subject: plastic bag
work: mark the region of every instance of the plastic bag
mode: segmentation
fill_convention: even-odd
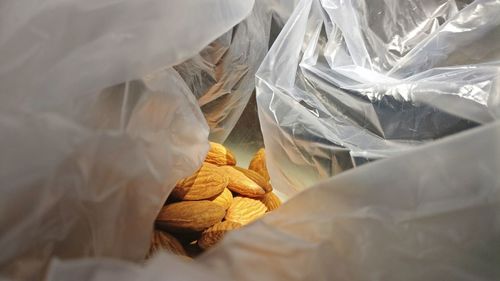
[[[226,140],[241,115],[255,88],[255,74],[268,50],[270,43],[275,37],[292,11],[294,0],[257,0],[251,13],[247,18],[207,46],[199,54],[174,67],[186,82],[197,99],[200,106],[210,128],[210,140],[222,143]]]
[[[439,279],[450,276],[465,279],[494,279],[497,275],[499,224],[497,167],[499,162],[499,125],[484,127],[400,157],[376,163],[345,174],[296,196],[275,213],[228,236],[219,246],[191,264],[171,255],[159,256],[144,267],[131,262],[92,257],[98,256],[117,257],[134,260],[147,248],[146,237],[157,210],[173,181],[191,172],[205,154],[208,129],[200,121],[203,117],[196,107],[187,87],[172,69],[162,70],[140,80],[122,76],[117,80],[130,82],[107,88],[98,94],[94,90],[116,83],[87,84],[82,88],[73,85],[80,75],[101,75],[100,71],[86,73],[86,69],[77,64],[58,75],[73,80],[64,82],[65,86],[54,85],[54,99],[50,99],[50,85],[40,85],[42,100],[35,99],[36,92],[27,92],[17,108],[1,105],[0,146],[7,149],[1,161],[0,244],[2,251],[0,258],[2,278],[36,279],[50,256],[60,257],[51,261],[47,280],[246,280],[255,279],[294,280]],[[79,5],[94,5],[92,12],[107,10],[105,4],[126,3],[111,1]],[[42,77],[57,77],[48,63],[46,72],[39,72]],[[224,7],[234,7],[234,16],[245,11],[226,2]],[[473,161],[479,171],[471,170],[468,161]],[[132,63],[126,70],[136,73]],[[59,91],[68,87],[77,91]],[[3,81],[16,84],[21,80]],[[390,177],[386,177],[387,170],[393,171]],[[30,78],[27,72],[21,79]]]
[[[346,172],[302,192],[262,219],[241,229],[229,233],[219,245],[191,262],[166,254],[157,256],[145,266],[110,260],[53,261],[47,280],[55,281],[72,279],[84,281],[131,280],[287,280],[498,280],[500,273],[500,182],[497,175],[500,162],[500,121],[413,150],[409,153],[381,161]]]
[[[426,1],[397,1],[377,0],[373,1],[303,0],[298,6],[257,72],[257,100],[265,144],[268,149],[268,163],[273,184],[291,194],[322,179],[367,162],[393,156],[427,142],[496,120],[500,115],[500,91],[498,80],[500,73],[500,19],[500,3],[491,0],[467,1],[440,0]]]
[[[150,242],[150,231],[155,216],[162,205],[176,179],[189,175],[199,166],[207,149],[208,127],[189,89],[179,75],[172,68],[156,72],[141,80],[133,80],[162,67],[175,65],[199,52],[202,48],[247,16],[253,5],[253,1],[160,1],[154,0],[138,1],[58,1],[2,1],[0,8],[0,143],[3,152],[0,161],[0,246],[0,279],[40,280],[51,257],[72,258],[90,256],[104,256],[132,260],[141,260]]]

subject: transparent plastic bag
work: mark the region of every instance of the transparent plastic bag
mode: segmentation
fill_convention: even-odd
[[[0,279],[37,280],[41,278],[50,259],[55,256],[66,259],[81,257],[113,257],[135,261],[142,260],[149,244],[154,219],[176,180],[190,174],[200,165],[208,148],[208,127],[189,89],[177,72],[170,68],[154,73],[141,80],[137,79],[159,68],[172,66],[193,56],[209,43],[246,17],[254,2],[217,0],[201,1],[110,1],[2,1],[0,8],[0,144],[2,153],[0,171]]]
[[[167,254],[158,255],[144,266],[123,262],[101,259],[69,261],[54,260],[48,276],[48,281],[71,280],[91,281],[122,280],[272,280],[276,281],[305,280],[359,281],[364,280],[498,280],[500,273],[500,182],[497,175],[500,162],[500,121],[417,148],[408,153],[345,172],[296,195],[283,205],[256,222],[227,234],[218,245],[193,261],[187,261],[176,256]]]
[[[498,119],[500,111],[500,91],[498,80],[500,73],[500,41],[491,38],[500,38],[500,21],[497,16],[500,12],[499,1],[481,0],[472,2],[439,0],[427,1],[368,1],[304,0],[299,4],[257,72],[257,100],[261,125],[268,154],[268,164],[274,185],[293,193],[322,179],[367,162],[393,156],[422,144]]]
[[[219,245],[191,263],[169,254],[159,255],[146,265],[136,264],[146,251],[153,219],[175,180],[190,173],[200,164],[207,149],[208,128],[190,90],[177,73],[170,68],[149,74],[158,66],[173,65],[178,62],[163,60],[140,66],[136,65],[151,46],[144,44],[130,53],[134,59],[128,60],[119,47],[128,48],[118,42],[110,51],[105,44],[93,52],[121,53],[121,63],[82,64],[92,58],[71,48],[53,58],[37,53],[23,64],[9,56],[14,49],[0,49],[0,58],[10,64],[1,64],[1,91],[0,116],[0,146],[4,148],[0,168],[0,249],[0,278],[38,280],[50,258],[47,280],[301,280],[420,280],[424,279],[495,280],[498,275],[500,225],[498,168],[500,161],[500,123],[482,127],[418,149],[410,153],[353,170],[296,195],[275,212],[248,226],[229,234]],[[180,6],[172,9],[173,1],[107,1],[78,3],[51,1],[42,18],[58,20],[58,5],[71,9],[78,7],[91,14],[103,12],[105,22],[115,22],[106,12],[107,4],[135,11],[164,12],[181,13],[183,5],[195,5],[190,1],[174,2]],[[196,1],[202,13],[224,10],[235,22],[249,11],[243,1]],[[1,3],[2,39],[7,26],[13,27],[10,13],[39,6],[22,6],[27,2],[12,1]],[[114,15],[127,22],[128,30],[143,24],[146,31],[159,22],[134,21],[122,10]],[[100,22],[98,31],[79,24],[77,29],[115,38],[114,28]],[[44,48],[50,51],[66,40],[76,30],[61,25],[65,39],[52,38]],[[226,30],[197,36],[210,39],[195,46],[205,46]],[[220,24],[215,17],[195,22],[205,27]],[[329,145],[317,145],[317,152],[327,156]],[[302,143],[299,133],[289,142]],[[18,41],[20,51],[33,45],[23,45]],[[67,57],[75,52],[76,63]],[[30,80],[32,73],[38,74],[37,79]],[[177,46],[163,52],[176,51]],[[19,76],[9,75],[17,70]],[[191,57],[200,50],[192,50]]]
[[[270,41],[274,39],[273,29],[280,30],[283,26],[293,7],[295,0],[257,0],[251,13],[247,18],[207,46],[199,54],[180,64],[175,67],[195,95],[210,128],[210,140],[218,142],[224,142],[236,124],[255,89],[255,74],[267,52],[270,45]]]

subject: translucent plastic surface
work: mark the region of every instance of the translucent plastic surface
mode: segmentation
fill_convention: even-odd
[[[408,153],[349,171],[321,183],[299,194],[259,221],[228,234],[220,245],[190,263],[171,255],[159,255],[144,267],[128,263],[106,260],[54,261],[48,279],[53,281],[72,280],[104,281],[117,279],[125,281],[140,280],[268,280],[279,281],[302,280],[356,281],[367,280],[498,280],[500,275],[500,180],[497,175],[500,162],[500,123],[496,122],[416,149]]]
[[[271,41],[277,35],[272,33],[273,29],[279,30],[283,27],[284,23],[292,11],[294,0],[257,0],[251,14],[243,21],[204,48],[199,54],[177,66],[175,68],[186,82],[196,97],[210,128],[210,140],[218,142],[224,142],[236,124],[255,89],[255,74],[267,52]]]
[[[296,195],[280,208],[257,222],[230,233],[220,245],[191,262],[164,253],[142,266],[154,219],[176,179],[191,174],[206,154],[209,130],[192,91],[172,65],[191,57],[250,13],[252,1],[50,1],[3,1],[0,7],[0,177],[0,280],[73,280],[77,281],[146,280],[498,280],[500,255],[500,183],[497,172],[500,165],[500,122],[487,125],[428,144],[432,138],[448,135],[441,128],[454,132],[497,118],[495,44],[482,45],[483,55],[475,56],[474,66],[456,66],[450,62],[467,58],[454,52],[431,68],[407,77],[353,65],[356,75],[332,88],[350,107],[321,102],[320,79],[312,79],[334,70],[316,49],[325,43],[321,26],[328,16],[317,1],[301,1],[259,73],[259,107],[273,183],[278,191]],[[423,130],[403,139],[385,139],[405,135],[380,120],[398,120],[373,109],[382,104],[386,93],[393,93],[393,112],[407,114],[399,106],[402,101],[413,107],[416,99],[446,113],[465,122],[454,123],[440,117],[429,123],[437,130]],[[477,1],[469,6],[445,2],[432,6],[445,16],[447,22],[476,5],[479,22],[491,22],[485,14],[496,10],[493,1]],[[395,156],[348,172],[296,194],[298,183],[306,186],[341,170],[354,159]],[[363,131],[347,114],[355,112],[365,120],[379,120]],[[381,78],[388,82],[371,84],[359,80]],[[280,50],[289,55],[272,59]],[[417,98],[412,89],[426,90]],[[445,94],[429,95],[428,88]],[[384,94],[371,90],[377,84]],[[397,56],[387,61],[397,66]],[[490,42],[493,35],[480,38]],[[305,173],[318,178],[299,177]],[[418,143],[423,146],[407,152]],[[332,22],[325,29],[335,30]]]
[[[274,185],[292,194],[318,181],[369,161],[393,156],[422,144],[498,119],[500,115],[500,88],[498,82],[500,75],[500,2],[489,0],[479,0],[469,4],[462,1],[443,0],[421,1],[372,0],[368,1],[304,0],[298,6],[265,59],[257,74],[257,100],[264,141],[269,153],[268,164]]]
[[[0,279],[40,280],[51,257],[67,258],[105,256],[138,261],[142,260],[149,244],[153,221],[176,179],[189,175],[199,166],[207,150],[208,127],[188,87],[178,74],[169,67],[187,59],[246,17],[251,11],[253,1],[208,0],[204,1],[111,0],[65,1],[7,1],[0,2],[0,210]],[[168,67],[141,80],[137,80],[161,67]]]

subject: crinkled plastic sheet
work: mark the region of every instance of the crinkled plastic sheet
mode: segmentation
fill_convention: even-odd
[[[500,273],[500,181],[497,175],[500,162],[500,121],[417,148],[409,153],[351,170],[321,183],[299,194],[259,221],[228,234],[221,243],[192,262],[188,262],[175,256],[164,254],[157,256],[145,266],[109,260],[54,261],[48,276],[50,281],[69,280],[103,281],[112,280],[241,280],[305,281],[312,280],[346,281],[377,280],[499,280]]]
[[[0,279],[40,280],[51,257],[67,259],[79,257],[111,257],[138,261],[142,260],[150,242],[153,221],[176,180],[190,174],[199,166],[207,150],[208,127],[192,93],[180,76],[171,68],[156,72],[143,79],[134,80],[162,67],[175,65],[193,56],[209,43],[246,17],[251,10],[254,1],[231,1],[219,0],[197,1],[117,0],[81,1],[14,1],[3,1],[0,5],[0,143],[1,151],[0,170]]]
[[[257,99],[264,142],[268,150],[268,165],[275,185],[291,194],[322,179],[367,162],[393,156],[422,144],[498,119],[500,115],[500,89],[498,84],[500,75],[500,2],[491,0],[480,0],[472,2],[436,0],[430,1],[404,1],[372,0],[368,1],[304,0],[297,7],[259,69],[257,75]]]
[[[245,16],[251,1],[123,1],[47,2],[3,1],[0,7],[0,88],[0,143],[3,153],[0,162],[0,249],[0,278],[37,279],[51,256],[47,280],[356,280],[496,280],[499,275],[500,215],[498,168],[500,161],[500,124],[496,123],[418,149],[408,154],[365,166],[324,182],[295,197],[264,219],[232,233],[218,246],[191,263],[163,253],[144,266],[136,263],[146,252],[152,221],[175,179],[192,172],[205,155],[208,129],[189,89],[176,72],[169,68],[144,76],[161,66],[178,64],[177,57],[167,56],[170,51],[190,57]],[[171,19],[184,40],[188,33],[180,27],[188,27],[195,42],[168,39],[169,49],[143,43],[172,33],[164,31]],[[318,138],[317,154],[329,155],[331,144]],[[82,50],[69,43],[79,33],[80,42],[95,42]],[[25,34],[48,39],[39,44],[25,44],[31,37]],[[39,19],[34,24],[18,25],[22,17]],[[144,39],[132,47],[121,40],[133,39]],[[61,15],[74,15],[61,26]],[[293,143],[305,142],[298,136],[287,140]],[[133,18],[139,10],[149,17]],[[10,28],[24,26],[19,35]],[[16,48],[29,59],[18,58]],[[152,56],[150,61],[144,57],[146,51]],[[193,22],[186,14],[198,16]],[[222,12],[224,17],[211,17]],[[14,36],[5,41],[7,34]]]
[[[243,21],[211,43],[197,55],[175,67],[195,95],[210,128],[210,140],[218,142],[224,142],[240,117],[255,88],[255,74],[267,52],[271,41],[276,34],[271,34],[272,28],[279,30],[283,27],[285,20],[290,14],[293,7],[294,0],[257,0],[251,14]]]

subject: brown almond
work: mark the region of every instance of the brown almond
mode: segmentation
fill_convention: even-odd
[[[175,232],[194,232],[201,231],[221,221],[225,215],[225,211],[223,207],[211,201],[205,200],[199,201],[185,201],[164,205],[156,219],[156,223],[159,228]]]
[[[149,252],[147,258],[151,257],[160,250],[165,250],[177,255],[187,256],[187,254],[181,243],[173,236],[166,232],[158,230],[154,230],[152,239]]]
[[[228,188],[225,188],[223,192],[219,195],[212,199],[211,201],[221,206],[226,210],[229,208],[232,202],[233,198],[233,196],[231,192]]]
[[[219,223],[218,223],[207,229],[203,233],[198,241],[198,245],[203,249],[207,249],[215,244],[221,240],[227,232],[237,228],[241,227],[240,223],[229,221],[224,221]]]
[[[210,149],[205,159],[205,162],[211,163],[216,165],[219,166],[224,166],[229,165],[233,166],[236,165],[236,160],[233,153],[231,151],[221,144],[213,142],[210,142]]]
[[[265,157],[265,152],[264,148],[260,148],[257,152],[253,157],[249,165],[249,170],[252,170],[258,173],[265,178],[268,182],[270,179],[266,164]]]
[[[202,200],[219,195],[226,187],[228,183],[228,177],[219,170],[217,166],[209,163],[204,163],[199,170],[192,175],[177,182],[171,194],[172,197],[179,200]]]
[[[238,170],[231,166],[218,167],[228,176],[229,181],[228,182],[227,188],[234,192],[235,192],[244,196],[251,197],[260,197],[266,193],[265,189],[248,177],[242,172]]]
[[[234,168],[241,172],[264,189],[266,193],[270,192],[273,190],[271,185],[263,176],[256,172],[252,170],[242,168],[238,167],[235,166]]]
[[[262,202],[258,200],[253,199],[244,197],[235,197],[230,207],[227,211],[225,218],[228,221],[236,222],[245,225],[259,218],[264,215],[267,210],[266,206]]]
[[[266,194],[261,198],[260,197],[260,201],[263,202],[266,207],[267,207],[268,211],[271,211],[277,208],[281,205],[281,201],[278,196],[274,193],[272,192],[270,192]]]

